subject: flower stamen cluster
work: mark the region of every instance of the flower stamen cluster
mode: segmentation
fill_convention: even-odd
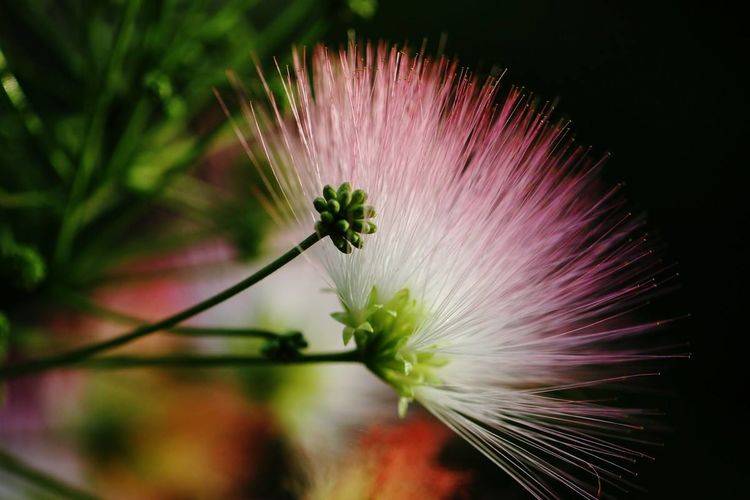
[[[301,53],[295,56],[294,79],[285,87],[295,127],[280,116],[265,138],[257,119],[251,128],[259,143],[269,144],[268,161],[280,181],[277,199],[286,201],[301,229],[308,232],[307,221],[320,218],[317,235],[330,235],[338,250],[325,245],[312,253],[342,302],[344,311],[333,316],[344,325],[344,341],[356,341],[356,356],[399,393],[402,415],[412,398],[453,429],[538,498],[559,497],[557,486],[590,499],[600,498],[603,482],[621,483],[621,472],[641,456],[615,429],[631,429],[630,417],[640,411],[602,402],[597,393],[610,389],[608,380],[624,380],[640,373],[640,363],[656,358],[632,339],[655,326],[626,318],[630,310],[651,297],[663,267],[651,257],[650,243],[641,237],[643,219],[621,212],[625,204],[617,189],[604,189],[598,175],[599,163],[573,142],[566,122],[550,121],[547,106],[540,108],[518,88],[500,97],[496,80],[480,81],[446,58],[432,60],[399,47],[354,43],[339,52],[319,46],[309,66]],[[362,196],[344,185],[337,190],[328,185],[312,211],[310,201],[321,189],[321,179],[351,180],[366,187],[378,206],[378,234],[352,259],[340,255],[361,247],[363,234],[371,232]]]

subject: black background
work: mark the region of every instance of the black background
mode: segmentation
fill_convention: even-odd
[[[662,376],[665,390],[660,402],[671,430],[663,434],[664,447],[651,451],[657,460],[640,468],[639,482],[647,491],[631,496],[649,498],[735,498],[747,496],[741,460],[747,415],[745,325],[739,320],[747,265],[747,186],[743,175],[746,169],[747,99],[744,86],[747,58],[746,16],[734,7],[714,3],[698,5],[667,1],[641,4],[637,2],[465,1],[381,1],[374,19],[347,23],[328,37],[335,45],[345,39],[344,28],[354,26],[357,36],[419,46],[425,36],[434,52],[442,33],[448,35],[445,53],[486,75],[496,67],[507,68],[506,84],[520,84],[548,99],[560,98],[557,115],[573,119],[576,139],[600,153],[612,152],[604,174],[610,179],[626,181],[627,194],[637,209],[646,212],[651,227],[665,244],[666,260],[677,263],[681,287],[656,305],[669,318],[690,312],[691,318],[678,322],[674,336],[690,342],[691,360],[670,364]],[[471,495],[482,498],[525,498],[525,494],[486,470]],[[481,468],[481,458],[466,457]]]

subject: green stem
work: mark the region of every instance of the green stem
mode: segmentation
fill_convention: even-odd
[[[152,367],[191,368],[225,368],[263,365],[323,363],[330,362],[360,362],[360,353],[356,350],[331,353],[321,353],[305,355],[289,359],[276,359],[264,357],[236,355],[173,355],[158,357],[121,356],[109,356],[87,360],[78,365],[82,368],[93,369],[119,369]]]
[[[203,327],[202,327],[174,327],[165,329],[166,332],[182,336],[197,337],[207,336],[212,337],[246,337],[270,340],[282,338],[281,334],[266,329],[252,328]],[[109,320],[121,323],[140,325],[146,323],[146,320],[103,307],[74,292],[60,288],[55,288],[55,297],[84,312],[93,315]]]
[[[0,380],[13,378],[24,375],[41,372],[49,369],[78,363],[98,353],[118,347],[157,331],[170,329],[183,321],[200,313],[240,293],[263,279],[294,259],[321,239],[320,235],[313,233],[293,248],[263,268],[244,280],[229,288],[195,305],[155,323],[143,325],[131,331],[114,338],[65,353],[17,365],[0,368]]]
[[[79,500],[90,500],[98,498],[93,495],[80,490],[30,466],[0,449],[0,469],[24,479],[29,482],[54,494],[58,497],[63,498]]]

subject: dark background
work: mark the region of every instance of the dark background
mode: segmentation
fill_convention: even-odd
[[[604,173],[610,182],[625,180],[627,194],[637,211],[646,212],[656,239],[662,243],[665,263],[675,263],[680,274],[679,289],[655,302],[653,314],[660,318],[691,317],[679,320],[665,335],[678,352],[690,351],[693,359],[667,362],[655,393],[668,429],[659,435],[663,445],[646,450],[657,459],[640,467],[642,492],[633,492],[633,498],[747,498],[744,445],[748,416],[746,406],[747,327],[740,321],[747,264],[746,147],[748,105],[745,90],[747,59],[747,15],[731,4],[664,1],[648,3],[620,1],[464,0],[381,0],[372,19],[358,18],[342,7],[347,1],[339,0],[333,5],[320,3],[321,15],[336,19],[326,38],[333,46],[345,41],[348,28],[354,28],[358,37],[420,46],[426,37],[429,52],[434,52],[443,33],[448,37],[444,52],[485,76],[506,67],[505,85],[521,84],[544,99],[559,100],[556,117],[572,119],[578,143],[594,145],[594,155],[612,152]],[[446,455],[477,472],[470,498],[528,498],[514,482],[458,438]],[[17,25],[18,37],[25,35],[22,25]],[[65,88],[54,77],[52,87]],[[38,64],[48,72],[50,64]],[[74,109],[79,103],[64,103]]]
[[[672,328],[671,336],[690,343],[691,360],[669,364],[663,374],[661,403],[670,429],[662,437],[665,446],[649,450],[657,459],[641,468],[639,482],[647,491],[633,495],[646,498],[745,498],[745,482],[740,482],[742,441],[747,420],[745,327],[739,321],[747,264],[747,207],[746,184],[740,175],[746,170],[747,97],[744,89],[747,54],[746,16],[728,5],[675,2],[633,3],[629,2],[465,1],[381,1],[373,19],[353,23],[357,36],[419,46],[425,36],[433,53],[443,32],[447,35],[446,55],[458,56],[462,63],[485,75],[497,67],[507,69],[506,84],[521,84],[548,100],[559,98],[558,117],[571,117],[578,142],[594,145],[594,153],[612,152],[604,174],[612,180],[624,180],[636,209],[647,213],[651,227],[665,244],[665,261],[678,263],[680,289],[657,302],[658,313],[668,317],[692,314]],[[498,477],[489,470],[473,493],[482,498],[515,498],[517,489],[511,484],[492,484]],[[328,36],[331,43],[340,43],[349,24]]]

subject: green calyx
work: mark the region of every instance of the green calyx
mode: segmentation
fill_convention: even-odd
[[[364,239],[362,235],[374,233],[378,227],[370,220],[376,216],[374,208],[365,204],[367,197],[366,193],[361,189],[353,190],[349,182],[344,182],[337,190],[327,184],[323,190],[323,196],[315,199],[313,204],[320,217],[315,226],[316,230],[321,237],[329,236],[337,249],[346,254],[352,253],[352,248],[362,248],[364,244]]]
[[[436,376],[436,369],[446,364],[449,360],[435,354],[434,349],[422,349],[417,352],[406,345],[424,317],[424,311],[410,296],[409,289],[403,289],[387,300],[382,300],[378,295],[377,291],[374,287],[369,296],[366,307],[360,311],[351,311],[344,305],[344,311],[331,314],[333,318],[344,325],[343,338],[345,345],[354,339],[362,360],[371,371],[394,388],[400,397],[399,406],[399,416],[404,416],[418,386],[440,386],[442,381]]]

